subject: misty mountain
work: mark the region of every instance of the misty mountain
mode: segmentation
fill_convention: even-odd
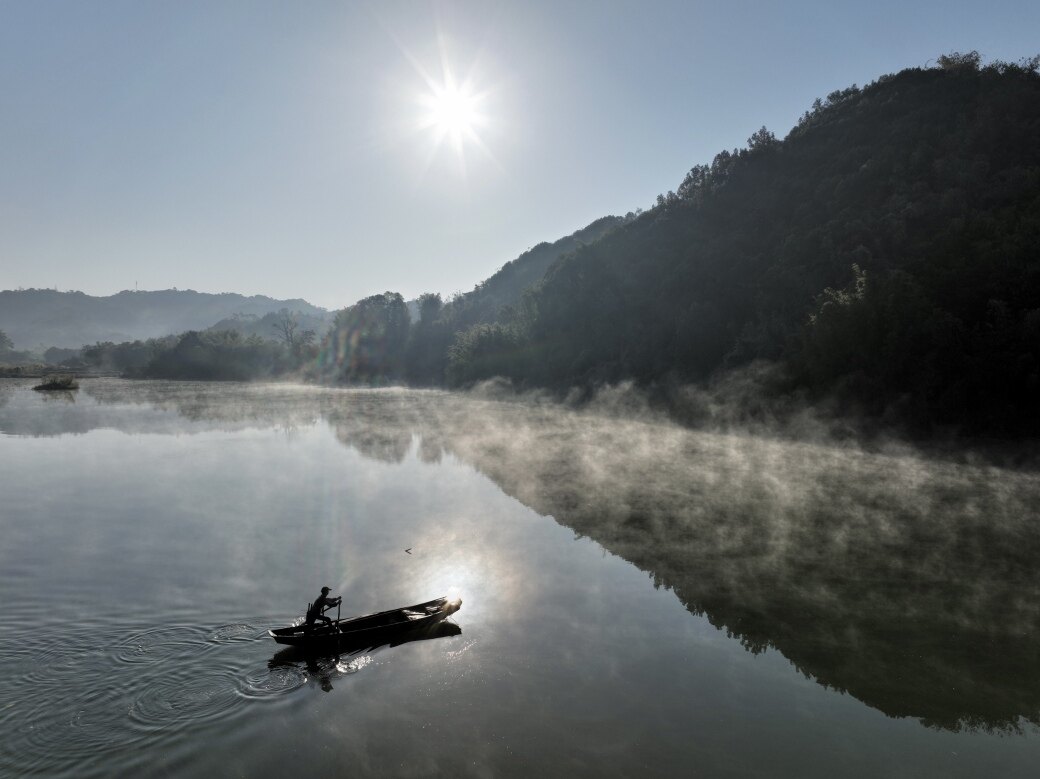
[[[43,289],[0,291],[0,329],[7,333],[17,348],[33,348],[43,346],[74,348],[101,341],[121,342],[158,337],[190,330],[202,330],[235,316],[260,318],[284,308],[318,320],[325,319],[327,312],[302,300],[278,300],[263,296],[245,296],[232,293],[210,294],[191,290],[125,291],[106,297],[97,297],[78,292],[61,292]]]
[[[747,148],[719,153],[710,165],[695,165],[675,191],[659,197],[656,208],[561,257],[518,305],[511,319],[470,328],[453,342],[448,377],[460,384],[502,374],[522,384],[563,387],[635,379],[643,384],[698,381],[722,370],[762,358],[783,364],[793,389],[835,395],[856,409],[928,425],[963,425],[977,431],[1022,433],[1021,419],[1040,420],[1040,62],[980,66],[978,54],[940,56],[938,68],[904,70],[859,89],[854,85],[817,101],[782,141],[763,128],[750,137]]]

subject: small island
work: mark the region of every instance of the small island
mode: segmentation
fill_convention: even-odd
[[[73,375],[56,375],[51,377],[42,383],[33,387],[35,391],[68,391],[77,390],[79,386]]]

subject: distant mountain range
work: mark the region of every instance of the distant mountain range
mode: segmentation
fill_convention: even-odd
[[[97,297],[78,292],[62,292],[46,289],[0,290],[0,328],[13,342],[16,349],[35,349],[42,347],[76,348],[101,341],[123,342],[169,335],[191,330],[205,330],[222,321],[236,317],[254,321],[283,308],[301,313],[309,321],[330,321],[330,313],[301,299],[278,300],[264,296],[246,296],[232,293],[210,294],[191,290],[125,291],[106,297]]]

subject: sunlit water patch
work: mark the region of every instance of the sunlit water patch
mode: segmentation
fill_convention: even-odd
[[[336,669],[339,673],[348,674],[356,673],[367,667],[373,662],[373,658],[367,654],[362,656],[357,657],[345,662],[341,661],[336,664]]]

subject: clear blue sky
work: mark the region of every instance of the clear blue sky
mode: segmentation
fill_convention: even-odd
[[[405,293],[465,291],[536,242],[556,239],[603,215],[650,206],[657,194],[675,188],[690,167],[738,145],[763,124],[783,137],[815,97],[907,67],[924,65],[943,51],[978,49],[986,59],[1016,60],[1040,52],[1040,2],[535,2],[191,2],[0,1],[0,288],[55,287],[103,295],[126,289],[186,288],[301,298],[334,309],[387,288]],[[438,104],[430,104],[431,84],[443,86],[445,67],[465,94],[461,142],[435,141],[446,125],[421,126]]]

